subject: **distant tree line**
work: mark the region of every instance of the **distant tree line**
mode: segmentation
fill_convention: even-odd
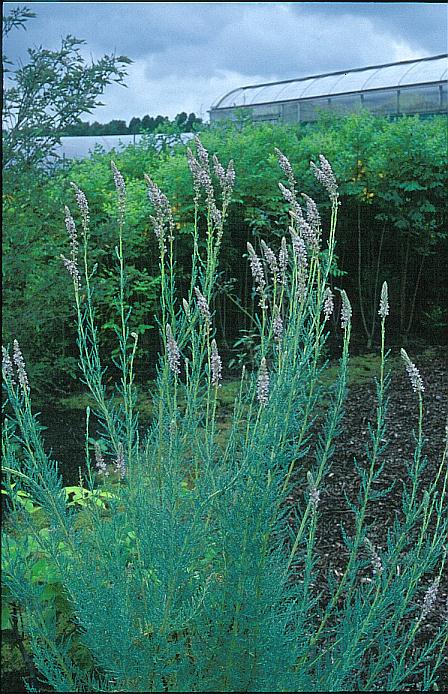
[[[140,134],[144,132],[151,133],[162,130],[167,127],[174,127],[181,132],[191,132],[198,125],[202,123],[202,119],[197,117],[195,113],[180,112],[172,121],[166,116],[158,115],[155,117],[146,115],[141,118],[137,117],[131,118],[128,124],[123,120],[114,119],[107,123],[80,121],[77,123],[69,125],[59,132],[59,136],[112,135]]]

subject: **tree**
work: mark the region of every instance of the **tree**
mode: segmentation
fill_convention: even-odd
[[[157,115],[154,122],[155,129],[160,128],[160,126],[165,125],[169,122],[169,118],[166,116]]]
[[[105,133],[105,125],[98,122],[99,121],[94,121],[90,126],[88,131],[86,134],[95,136],[96,135],[104,135]]]
[[[147,131],[149,132],[153,132],[155,126],[154,123],[154,119],[152,116],[146,115],[142,118],[142,128]]]
[[[186,112],[180,112],[182,113],[177,114],[175,118],[175,122],[181,130],[184,128],[188,117]]]
[[[195,113],[190,113],[184,127],[185,127],[185,132],[189,132],[194,131],[194,127],[195,125],[199,125],[202,123],[202,119],[196,116]]]
[[[52,51],[40,47],[28,49],[29,62],[23,66],[5,67],[13,64],[3,55],[3,63],[7,86],[4,91],[3,114],[3,164],[6,169],[16,165],[26,168],[31,168],[42,164],[50,156],[56,156],[56,147],[60,142],[60,133],[79,122],[82,114],[89,113],[102,104],[98,99],[107,85],[114,82],[124,86],[125,66],[133,62],[125,56],[106,55],[88,65],[80,54],[80,46],[86,42],[68,34],[62,41],[60,50]],[[26,28],[26,22],[36,15],[27,8],[16,8],[3,18],[3,38],[14,28]]]
[[[141,124],[141,119],[137,117],[133,117],[130,121],[129,123],[128,130],[130,134],[137,134],[141,132],[142,122]]]
[[[59,133],[61,137],[64,136],[84,136],[90,134],[90,127],[91,127],[89,122],[80,120],[79,122],[72,125],[66,127],[63,131]]]
[[[107,123],[104,127],[106,135],[121,135],[128,134],[128,129],[125,121],[123,120],[114,119]]]

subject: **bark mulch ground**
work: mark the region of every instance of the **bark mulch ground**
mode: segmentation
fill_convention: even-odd
[[[341,433],[336,442],[331,468],[320,494],[319,509],[320,519],[318,535],[318,545],[320,576],[316,583],[316,590],[327,590],[326,575],[330,572],[336,580],[342,575],[348,554],[342,535],[341,526],[350,534],[353,528],[353,513],[347,509],[345,495],[355,501],[359,487],[359,477],[353,462],[355,458],[361,466],[366,465],[365,445],[369,439],[368,422],[375,423],[376,411],[376,392],[374,383],[366,383],[351,386],[347,397]],[[412,388],[404,368],[392,371],[387,419],[388,429],[386,435],[388,445],[383,455],[385,463],[378,488],[386,488],[395,483],[388,496],[369,505],[366,521],[373,526],[368,536],[380,554],[387,542],[387,528],[391,526],[396,515],[400,516],[402,497],[402,480],[407,479],[407,466],[413,457],[415,440],[413,432],[417,430],[418,416],[418,399]],[[431,480],[440,463],[445,444],[448,409],[448,349],[437,348],[415,359],[424,383],[424,425],[425,443],[423,452],[427,457],[428,463],[421,479]],[[425,621],[420,638],[420,644],[438,629],[443,619],[447,619],[448,572],[445,572],[439,591],[436,605]],[[448,655],[439,674],[439,689],[448,691]],[[428,576],[422,591],[422,597],[434,577]]]

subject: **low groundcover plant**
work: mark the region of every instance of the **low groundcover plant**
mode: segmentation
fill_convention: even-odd
[[[126,184],[113,162],[112,172],[117,192],[117,366],[122,376],[113,394],[106,389],[95,317],[95,268],[89,265],[89,206],[84,193],[73,183],[80,220],[80,231],[68,207],[64,212],[71,253],[62,260],[72,279],[76,306],[80,368],[102,428],[93,443],[89,407],[86,413],[86,466],[80,477],[82,512],[68,500],[56,464],[45,450],[38,421],[33,413],[25,363],[18,343],[3,352],[3,374],[7,398],[3,444],[8,530],[3,533],[5,590],[22,609],[30,650],[41,684],[59,692],[92,691],[178,692],[400,690],[415,684],[425,690],[436,688],[448,638],[446,618],[422,640],[426,617],[434,608],[445,565],[447,460],[446,449],[431,481],[423,485],[421,473],[426,464],[422,426],[424,385],[417,368],[403,350],[419,416],[413,458],[409,461],[407,479],[395,481],[402,487],[402,508],[391,527],[384,529],[382,550],[371,542],[371,505],[392,491],[379,485],[384,465],[389,380],[384,330],[389,310],[386,282],[380,295],[381,366],[376,385],[377,409],[370,426],[366,465],[353,461],[360,479],[357,497],[345,499],[354,524],[344,531],[347,559],[340,576],[328,570],[324,589],[317,589],[319,509],[341,423],[346,393],[352,313],[348,296],[341,290],[341,355],[337,379],[327,387],[325,347],[336,299],[330,287],[339,200],[337,182],[325,157],[311,168],[332,202],[329,229],[325,229],[313,199],[299,192],[289,160],[276,151],[285,180],[279,187],[290,208],[290,226],[276,249],[264,241],[247,249],[257,302],[258,364],[253,371],[243,368],[233,410],[224,433],[219,423],[219,391],[224,371],[214,324],[214,292],[221,244],[234,181],[233,162],[226,168],[196,140],[195,152],[187,151],[195,198],[191,277],[182,297],[176,282],[175,227],[169,201],[153,180],[146,176],[160,254],[160,354],[151,425],[142,437],[136,405],[134,363],[139,333],[133,330],[125,263]],[[13,540],[21,532],[31,538],[38,556],[49,561],[60,583],[71,629],[61,630],[56,611],[47,610],[52,595],[32,571],[33,554]],[[41,509],[45,533],[22,502],[25,493]]]

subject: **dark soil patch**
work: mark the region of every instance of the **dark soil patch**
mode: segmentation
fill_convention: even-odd
[[[336,580],[341,576],[346,565],[348,553],[343,538],[341,527],[351,536],[353,528],[353,513],[348,509],[345,496],[355,501],[360,485],[360,479],[354,465],[354,458],[363,467],[367,461],[365,447],[369,437],[368,422],[374,424],[376,415],[376,392],[374,382],[350,386],[341,433],[336,442],[331,469],[321,490],[319,505],[320,521],[318,535],[318,566],[316,590],[327,592],[326,576],[331,573]],[[383,456],[385,464],[381,477],[379,489],[395,484],[388,496],[369,505],[366,520],[372,526],[368,536],[380,554],[387,542],[387,528],[391,526],[396,515],[400,516],[402,501],[402,480],[407,479],[407,466],[413,457],[415,440],[414,435],[418,422],[418,401],[404,368],[392,372],[390,385],[386,440],[388,444]],[[425,443],[423,452],[429,462],[422,475],[423,480],[433,480],[444,450],[448,412],[448,349],[437,348],[414,359],[424,381],[424,425]],[[420,644],[440,627],[446,610],[448,590],[448,573],[446,572],[439,589],[437,603],[426,619],[419,640]],[[448,656],[439,672],[439,689],[448,690]],[[293,504],[296,494],[302,495],[306,482],[300,474],[296,490],[290,497]],[[427,576],[427,581],[422,588],[422,597],[429,586],[434,576]]]

